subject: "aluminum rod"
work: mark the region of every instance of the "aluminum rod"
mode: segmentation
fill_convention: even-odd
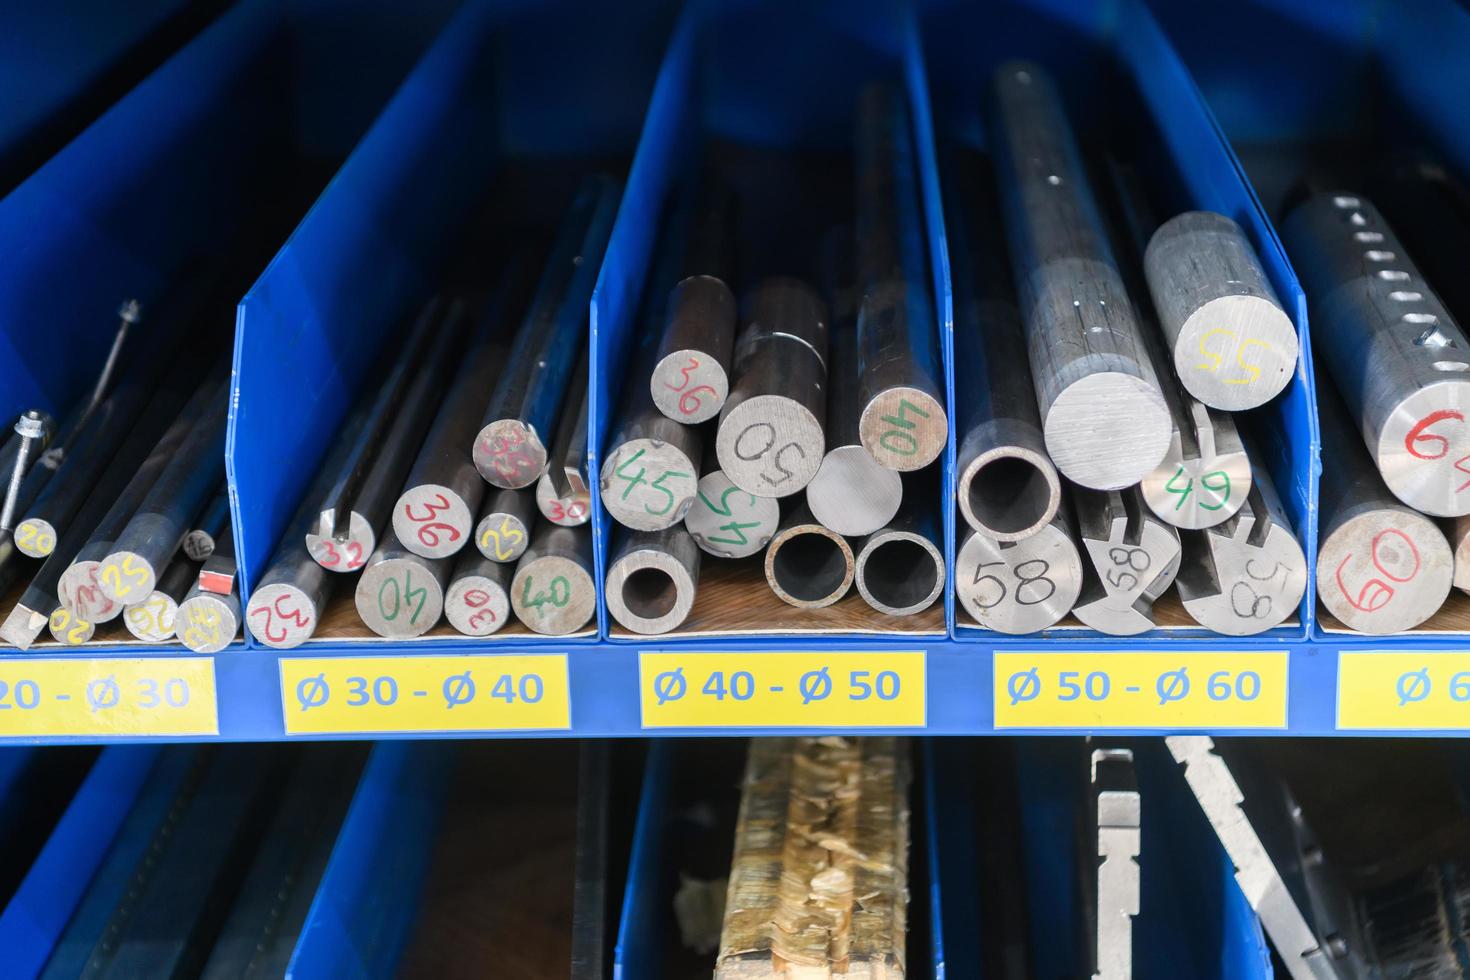
[[[699,548],[710,555],[721,558],[741,558],[757,554],[767,546],[778,529],[780,518],[780,506],[777,499],[757,496],[734,485],[718,466],[718,461],[707,455],[704,473],[699,482],[695,503],[687,513],[684,524]]]
[[[901,88],[877,83],[862,90],[857,111],[857,268],[861,297],[857,319],[861,443],[880,464],[902,472],[920,469],[937,459],[947,442],[949,425],[944,400],[936,318],[930,295],[926,242],[908,108]]]
[[[529,547],[517,565],[511,588],[511,604],[516,617],[529,628],[544,635],[565,635],[583,630],[596,613],[596,599],[593,575],[591,530],[585,527],[567,528],[541,521],[534,530]]]
[[[1074,139],[1052,82],[1036,64],[1010,61],[995,73],[997,170],[1046,447],[1057,468],[1076,483],[1095,489],[1120,489],[1135,484],[1158,465],[1168,449],[1171,428],[1167,408],[1142,342],[1140,328],[1118,270]]]
[[[473,443],[472,455],[479,472],[493,486],[519,489],[536,483],[549,461],[545,439],[550,437],[580,348],[585,340],[590,300],[620,198],[618,182],[606,176],[595,176],[585,180],[557,234],[530,309],[524,319],[484,415],[481,428]]]
[[[943,593],[945,582],[945,563],[932,508],[912,505],[897,519],[867,537],[858,545],[855,563],[855,583],[859,593],[867,604],[878,612],[897,617],[915,615],[929,608]]]
[[[798,608],[815,609],[832,605],[847,595],[855,576],[855,558],[847,539],[818,523],[805,503],[801,502],[789,507],[765,554],[765,577],[773,592],[783,601]]]
[[[405,549],[390,526],[386,529],[378,547],[365,565],[357,583],[354,595],[355,606],[362,622],[377,635],[392,639],[411,639],[421,636],[436,625],[443,611],[444,593],[452,563],[446,558],[424,558]]]
[[[74,617],[58,600],[51,599],[52,609],[45,621],[53,641],[66,646],[80,646],[91,641],[95,634],[95,624]]]
[[[140,603],[128,606],[124,610],[122,619],[130,634],[143,642],[162,643],[175,638],[180,604],[196,584],[202,562],[179,553],[164,572],[152,593]]]
[[[979,626],[1008,634],[1031,634],[1055,625],[1073,608],[1080,594],[1083,580],[1082,558],[1072,529],[1072,521],[1065,502],[1051,523],[1036,534],[1014,543],[997,542],[976,532],[970,532],[956,557],[955,572],[956,597]]]
[[[226,594],[204,591],[196,584],[180,604],[176,618],[176,636],[183,645],[195,653],[204,654],[218,653],[227,648],[239,634],[241,623],[241,605],[238,593],[232,591]]]
[[[1351,192],[1313,195],[1293,210],[1282,226],[1282,235],[1307,295],[1319,354],[1348,407],[1379,472],[1394,495],[1413,508],[1438,517],[1470,515],[1470,429],[1464,414],[1470,407],[1470,341],[1424,279],[1381,214],[1365,199]]]
[[[1348,409],[1326,376],[1319,376],[1317,385],[1321,450],[1319,553],[1316,568],[1318,597],[1331,613],[1350,630],[1378,634],[1402,632],[1420,625],[1439,609],[1450,591],[1453,575],[1453,553],[1436,522],[1399,502],[1392,494],[1354,431]]]
[[[1082,591],[1072,612],[1083,624],[1108,635],[1136,635],[1156,628],[1152,605],[1175,581],[1182,555],[1180,533],[1172,526],[1159,519],[1147,506],[1138,487],[1117,491],[1094,491],[1075,487],[1070,494],[1087,565]]]
[[[609,612],[620,625],[636,634],[653,635],[668,633],[681,625],[691,612],[696,596],[702,551],[682,524],[657,531],[622,533],[605,579],[605,593]]]
[[[826,359],[828,354],[827,315],[823,302],[813,289],[797,279],[778,277],[765,280],[747,297],[742,312],[743,323],[734,355],[733,387],[720,416],[715,447],[722,471],[738,487],[761,496],[786,497],[804,488],[815,475],[825,453],[824,421],[827,395]]]
[[[450,582],[444,601],[445,618],[457,631],[467,636],[482,637],[495,633],[511,621],[510,589],[514,571],[512,564],[488,558],[475,549],[467,549],[460,552],[450,576]],[[518,491],[501,491],[513,494]]]
[[[584,350],[569,384],[569,391],[561,412],[547,470],[538,480],[535,493],[536,506],[548,520],[561,526],[576,526],[587,523],[591,516],[590,491],[588,480],[588,395],[590,378],[587,354]]]

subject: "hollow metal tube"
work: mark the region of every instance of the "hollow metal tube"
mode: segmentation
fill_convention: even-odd
[[[495,487],[518,488],[532,485],[547,467],[546,441],[551,434],[579,350],[585,337],[589,304],[617,208],[620,186],[607,176],[593,176],[585,180],[559,230],[533,300],[518,333],[496,388],[484,413],[482,426],[473,443],[473,459],[481,475]]]
[[[855,557],[846,539],[817,522],[805,502],[789,507],[765,554],[765,577],[772,590],[781,600],[799,608],[815,609],[831,605],[842,599],[849,592],[855,573]]]
[[[605,592],[609,612],[620,625],[633,632],[646,635],[664,634],[674,630],[686,620],[696,598],[701,557],[700,548],[682,524],[650,532],[625,531],[621,534],[605,579]]]
[[[930,607],[943,592],[945,584],[945,563],[932,507],[911,505],[892,522],[867,537],[858,545],[855,563],[855,583],[859,593],[868,605],[879,612],[898,617],[915,615]]]
[[[1082,589],[1083,567],[1068,504],[1065,500],[1050,524],[1036,534],[1016,542],[997,542],[973,531],[969,533],[956,557],[955,578],[956,597],[979,626],[1009,634],[1031,634],[1055,625],[1074,607]]]
[[[542,520],[533,532],[531,543],[517,564],[511,588],[511,606],[517,618],[535,632],[547,635],[566,635],[583,629],[595,614],[596,600],[593,576],[591,532],[587,527],[560,527]]]
[[[1109,635],[1136,635],[1155,628],[1153,603],[1174,583],[1181,561],[1180,533],[1171,525],[1158,518],[1145,503],[1140,487],[1133,487],[1118,491],[1095,491],[1074,487],[1070,493],[1085,558],[1084,585],[1072,612],[1085,625]]]
[[[404,548],[390,526],[385,531],[379,545],[364,567],[354,593],[355,606],[362,622],[377,635],[393,639],[410,639],[423,635],[436,625],[443,611],[444,592],[451,566],[448,558],[424,558]]]
[[[1132,305],[1121,279],[1077,148],[1051,79],[1035,64],[1011,61],[994,74],[996,166],[1046,447],[1057,469],[1077,483],[1095,489],[1120,489],[1137,483],[1162,460],[1168,447],[1171,427],[1166,406],[1144,347]]]
[[[1470,342],[1430,287],[1380,213],[1365,198],[1353,193],[1315,194],[1294,209],[1282,226],[1282,234],[1307,295],[1319,352],[1389,490],[1407,505],[1436,517],[1470,515],[1470,429],[1464,414],[1470,410]]]
[[[514,564],[488,558],[475,549],[464,549],[454,564],[444,602],[445,618],[459,632],[468,636],[482,637],[490,635],[501,629],[512,618],[509,593],[514,572]]]

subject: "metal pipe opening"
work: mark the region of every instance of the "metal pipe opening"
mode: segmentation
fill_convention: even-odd
[[[849,582],[849,557],[834,538],[820,533],[799,533],[786,538],[772,556],[771,567],[773,579],[787,595],[800,602],[821,602],[846,587]]]
[[[678,598],[678,587],[671,575],[662,569],[651,567],[644,567],[631,572],[623,582],[621,593],[623,605],[631,615],[646,620],[658,620],[670,614],[675,608]]]
[[[971,470],[967,488],[966,501],[973,520],[989,531],[1004,535],[1018,534],[1038,527],[1048,521],[1054,512],[1055,489],[1047,474],[1031,460],[1015,455],[998,455]]]

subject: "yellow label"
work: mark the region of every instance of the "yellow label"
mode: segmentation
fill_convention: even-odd
[[[1470,653],[1423,653],[1366,651],[1338,653],[1337,729],[1341,730],[1396,729],[1470,730]]]
[[[923,727],[926,723],[926,661],[924,652],[874,653],[809,652],[803,653],[677,653],[643,652],[640,656],[640,693],[643,728],[811,727],[834,728],[880,728]]]
[[[1285,652],[1138,653],[1134,652],[999,653],[994,654],[994,723],[996,728],[1066,728],[1073,729],[1142,728],[1170,729],[1285,728],[1287,723],[1288,660]]]
[[[280,669],[285,730],[288,734],[487,731],[504,730],[566,730],[572,727],[566,655],[548,655],[432,655],[422,656],[281,658]]]
[[[178,736],[219,734],[214,666],[211,658],[150,657],[107,659],[20,659],[0,661],[0,736],[41,737]]]

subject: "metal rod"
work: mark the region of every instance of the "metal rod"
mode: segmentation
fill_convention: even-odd
[[[1332,614],[1349,629],[1366,633],[1397,633],[1417,627],[1439,610],[1450,590],[1453,576],[1453,554],[1439,526],[1428,517],[1403,505],[1394,497],[1354,431],[1348,409],[1329,379],[1319,374],[1317,386],[1319,426],[1321,431],[1320,532],[1316,569],[1318,597]]]
[[[494,336],[493,325],[512,314],[506,304],[514,302],[515,285],[507,280],[473,332],[469,347],[429,428],[392,511],[392,524],[399,541],[409,550],[425,558],[449,558],[472,540],[476,514],[487,485],[480,477],[468,448],[478,429],[478,407],[483,403],[484,393],[494,385],[504,359],[504,348]],[[469,315],[465,307],[456,301],[447,317],[451,321]]]
[[[518,333],[473,444],[473,459],[481,475],[491,484],[505,489],[531,486],[547,467],[547,451],[544,439],[551,434],[576,358],[585,338],[589,304],[618,203],[619,183],[606,176],[593,176],[584,182],[559,230],[533,300]]]
[[[509,594],[514,571],[513,564],[487,558],[476,549],[469,548],[462,550],[450,575],[450,583],[444,602],[446,619],[459,632],[467,636],[482,637],[495,633],[511,620],[511,608]],[[502,491],[502,493],[515,493],[519,491]]]
[[[537,502],[529,490],[494,490],[486,498],[476,530],[476,545],[483,556],[494,561],[513,564],[521,557],[528,545],[535,520]]]
[[[55,642],[68,646],[79,646],[91,641],[95,634],[95,624],[76,618],[53,597],[49,602],[52,606],[51,612],[45,619],[50,635]]]
[[[1074,537],[1068,506],[1065,502],[1051,522],[1038,533],[1015,543],[998,542],[971,531],[956,557],[955,574],[956,597],[979,626],[1008,634],[1031,634],[1058,624],[1076,604],[1083,582],[1082,558]]]
[[[1140,329],[1118,270],[1074,139],[1052,82],[1038,65],[1010,61],[995,74],[997,169],[1034,380],[1048,453],[1058,469],[1075,482],[1094,489],[1120,489],[1135,484],[1158,465],[1168,449],[1171,427],[1167,408],[1142,342]]]
[[[202,562],[212,555],[222,534],[228,533],[230,518],[228,487],[223,482],[218,491],[193,522],[193,526],[186,534],[180,549],[192,561]]]
[[[117,312],[119,323],[111,346],[83,414],[83,423],[107,396],[113,376],[120,360],[121,352],[132,327],[140,321],[142,312],[141,304],[134,298],[122,303]]]
[[[1095,866],[1094,967],[1093,980],[1133,980],[1133,919],[1140,914],[1141,882],[1140,868],[1142,803],[1132,749],[1104,746],[1091,752],[1090,790],[1092,818],[1091,841]]]
[[[855,583],[860,595],[873,609],[891,616],[911,616],[928,609],[943,592],[945,581],[945,563],[932,508],[912,505],[898,519],[867,537],[858,547],[855,568]]]
[[[1070,495],[1087,564],[1083,587],[1072,612],[1084,625],[1110,635],[1136,635],[1156,628],[1152,605],[1174,582],[1181,563],[1180,532],[1151,513],[1138,486],[1119,491],[1095,491],[1074,487]]]
[[[363,623],[377,635],[392,639],[409,639],[421,636],[436,625],[441,616],[451,564],[448,558],[424,558],[403,547],[391,526],[386,528],[377,548],[364,567],[356,586],[354,598],[356,609]]]
[[[591,515],[587,462],[589,366],[585,350],[574,371],[558,425],[547,470],[538,480],[535,495],[537,507],[547,519],[560,526],[576,526],[587,522]]]
[[[682,525],[651,532],[623,532],[605,578],[605,593],[609,612],[620,625],[633,632],[646,635],[664,634],[676,629],[687,619],[696,597],[701,553],[693,538]]]
[[[241,623],[241,604],[238,594],[233,591],[223,595],[202,590],[197,583],[180,604],[175,622],[176,636],[184,646],[196,653],[211,654],[220,652],[230,645],[239,634]]]
[[[797,493],[813,479],[825,453],[826,363],[828,348],[826,313],[822,300],[812,288],[796,279],[780,277],[764,280],[746,299],[742,315],[743,324],[734,355],[733,387],[721,412],[715,445],[721,468],[729,479],[744,490],[761,496],[782,497]]]
[[[197,582],[201,562],[181,553],[176,555],[160,578],[158,584],[150,595],[140,603],[128,606],[124,610],[122,619],[127,629],[134,637],[145,642],[162,643],[175,638],[179,606]]]
[[[926,244],[908,110],[901,89],[881,83],[865,87],[859,100],[857,132],[857,238],[858,284],[862,292],[857,323],[861,443],[880,464],[902,472],[922,468],[937,459],[948,439],[948,421],[942,389],[936,319],[930,295]]]
[[[531,542],[517,565],[511,588],[511,604],[516,617],[532,631],[546,635],[565,635],[582,630],[595,615],[596,599],[593,575],[591,530],[585,527],[566,528],[540,521],[533,532]]]
[[[29,468],[30,459],[36,449],[36,442],[45,442],[45,424],[40,412],[31,410],[24,413],[15,424],[14,431],[20,440],[12,467],[3,504],[0,508],[0,531],[9,532],[14,528],[14,517],[20,497],[22,483]]]
[[[776,532],[780,519],[780,506],[777,499],[757,496],[734,485],[719,467],[712,450],[708,449],[694,504],[686,515],[684,524],[699,548],[707,553],[719,558],[741,558],[756,554],[766,547]]]
[[[231,523],[228,518],[215,536],[216,544],[209,557],[204,560],[198,577],[199,588],[203,591],[219,595],[227,595],[236,589],[237,568],[234,537]]]
[[[764,565],[766,579],[772,590],[781,600],[799,608],[817,609],[834,604],[846,596],[854,580],[855,560],[851,547],[845,538],[818,523],[805,502],[790,506],[766,552]]]
[[[1346,403],[1379,472],[1394,495],[1413,508],[1440,517],[1470,514],[1470,431],[1464,416],[1470,405],[1470,341],[1428,285],[1381,214],[1366,199],[1351,193],[1316,194],[1295,208],[1282,225],[1282,235],[1307,295],[1321,358]]]
[[[1026,368],[1028,354],[1003,233],[993,217],[999,210],[989,160],[967,159],[954,163],[948,170],[946,224],[953,277],[956,431],[960,440],[957,459],[959,511],[971,528],[997,541],[1018,541],[1038,532],[1052,520],[1061,502],[1061,482],[1046,449],[1031,373]]]

